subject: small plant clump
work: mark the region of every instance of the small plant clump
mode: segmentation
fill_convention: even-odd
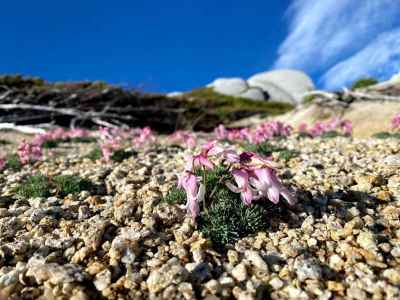
[[[268,142],[262,142],[264,143],[256,144],[249,144],[244,147],[249,151],[255,152],[261,155],[266,156],[271,156],[273,152],[277,152],[281,160],[288,161],[293,158],[298,156],[299,152],[298,151],[276,146]]]
[[[16,192],[19,196],[27,198],[44,197],[48,197],[54,194],[63,197],[67,196],[69,194],[76,194],[84,190],[89,190],[92,186],[90,182],[81,178],[77,176],[71,175],[62,175],[51,178],[41,174],[30,177],[22,183],[17,187]]]
[[[49,197],[51,194],[51,188],[52,188],[51,184],[49,180],[46,176],[42,175],[35,175],[30,177],[26,180],[26,181],[18,186],[17,191],[16,191],[19,196],[27,198],[44,197]]]
[[[89,153],[86,157],[91,160],[93,161],[98,160],[100,160],[102,157],[102,152],[100,148],[98,147],[95,148],[89,152]]]
[[[0,139],[0,145],[7,145],[12,144],[8,141],[3,139]]]
[[[64,197],[68,195],[69,194],[76,194],[84,190],[89,190],[91,187],[91,183],[88,181],[83,179],[78,176],[72,175],[61,175],[53,178],[52,183],[56,189],[56,192],[59,196]]]
[[[362,78],[353,83],[353,84],[351,88],[353,90],[361,88],[363,88],[377,84],[378,82],[379,81],[374,78]]]
[[[373,137],[379,139],[387,139],[391,138],[400,139],[400,132],[392,132],[394,133],[388,132],[379,132],[375,134],[374,133]]]
[[[7,156],[5,160],[5,168],[15,171],[19,171],[22,167],[22,165],[20,161],[19,156],[16,154],[12,154],[8,156]]]
[[[272,161],[253,152],[243,152],[239,154],[230,148],[226,149],[218,145],[215,140],[204,145],[200,154],[188,157],[184,173],[179,177],[178,188],[170,192],[166,201],[175,202],[182,201],[182,192],[178,189],[183,189],[186,194],[186,205],[188,212],[194,220],[198,221],[199,229],[218,247],[231,243],[243,236],[254,233],[267,227],[268,223],[267,213],[271,208],[269,203],[261,199],[268,199],[274,204],[278,204],[281,194],[291,206],[295,204],[295,197],[282,185],[277,177]],[[211,158],[219,159],[218,166]]]
[[[179,204],[184,204],[186,200],[186,195],[184,190],[180,188],[174,187],[170,189],[168,193],[163,199],[163,201],[169,204],[176,204],[181,205]]]

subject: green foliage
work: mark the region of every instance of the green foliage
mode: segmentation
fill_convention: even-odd
[[[19,171],[22,167],[22,165],[19,158],[17,154],[13,154],[8,156],[7,155],[6,162],[6,168],[10,169],[14,171]]]
[[[111,157],[111,161],[112,160],[116,162],[121,162],[126,159],[134,155],[134,152],[132,151],[126,151],[122,149],[120,149],[115,151],[114,151]]]
[[[212,241],[214,245],[218,248],[226,246],[227,244],[235,242],[239,238],[255,233],[261,230],[266,229],[267,225],[266,210],[262,205],[256,203],[249,206],[244,205],[240,198],[239,194],[234,193],[228,190],[224,185],[220,185],[213,197],[211,206],[207,210],[203,210],[198,221],[200,231]]]
[[[94,161],[97,160],[101,159],[102,157],[102,152],[100,148],[98,147],[97,147],[93,149],[86,157]]]
[[[61,175],[53,178],[52,182],[54,185],[59,196],[64,197],[69,194],[76,194],[84,190],[88,190],[91,188],[92,184],[88,181],[83,179],[78,176],[72,175]]]
[[[321,136],[322,138],[327,139],[332,138],[344,136],[342,134],[336,131],[328,131],[324,133]]]
[[[0,139],[0,145],[7,145],[12,144],[10,142],[6,140]]]
[[[43,141],[42,148],[49,149],[55,148],[59,146],[58,145],[60,141],[58,140],[46,140],[44,143]]]
[[[400,139],[400,132],[396,133],[384,132],[381,132],[374,134],[373,137],[379,139],[384,139],[393,138]]]
[[[57,176],[51,179],[44,175],[41,174],[30,177],[22,183],[17,187],[16,192],[18,195],[26,198],[43,197],[48,197],[52,195],[54,191],[58,196],[64,197],[69,194],[75,194],[80,192],[84,190],[88,190],[93,186],[90,182],[81,178],[77,176],[71,175],[63,175]]]
[[[279,152],[286,149],[279,147],[278,147],[268,142],[262,142],[264,143],[254,144],[249,144],[245,145],[245,149],[252,152],[256,152],[257,153],[265,156],[269,156],[272,155],[273,152]]]
[[[16,191],[18,195],[19,195],[26,198],[43,197],[49,197],[51,193],[50,194],[51,185],[49,180],[46,176],[42,175],[36,175],[30,177],[24,182],[18,186]]]
[[[262,142],[264,143],[256,144],[249,144],[245,145],[246,150],[253,152],[255,152],[265,156],[269,156],[273,154],[271,153],[278,152],[279,154],[279,158],[282,160],[287,161],[299,155],[299,152],[295,150],[292,150],[282,147],[275,146],[268,142]]]
[[[173,187],[163,199],[163,201],[167,202],[169,204],[185,204],[186,202],[186,195],[184,191],[183,190],[176,187]]]
[[[265,216],[267,209],[262,205],[257,203],[250,206],[244,205],[240,198],[239,194],[231,192],[225,185],[226,180],[232,180],[231,176],[227,170],[221,166],[212,171],[199,171],[197,175],[204,177],[206,182],[206,192],[205,207],[203,207],[202,212],[198,219],[199,230],[213,242],[216,247],[224,247],[227,243],[232,243],[238,239],[247,235],[255,233],[266,228],[267,224]]]
[[[42,87],[46,84],[44,80],[39,78],[33,77],[24,77],[20,75],[6,75],[4,76],[0,76],[0,84],[1,86],[5,86],[13,88],[25,88],[38,87]]]
[[[95,137],[73,137],[75,138],[70,138],[68,141],[72,143],[93,143],[97,141]]]
[[[279,152],[279,157],[281,160],[288,161],[300,155],[300,152],[295,150],[288,149],[284,149]]]
[[[363,88],[373,85],[377,84],[378,82],[379,81],[374,78],[362,78],[354,82],[351,88],[352,90],[356,89]]]
[[[318,96],[316,95],[307,95],[309,96],[305,96],[302,101],[303,104],[307,105],[313,103],[316,98],[318,98]]]

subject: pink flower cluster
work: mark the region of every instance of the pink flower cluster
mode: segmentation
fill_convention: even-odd
[[[245,128],[239,129],[226,129],[224,125],[219,125],[214,131],[215,136],[218,140],[241,141],[247,141],[254,144],[258,144],[275,137],[284,137],[289,136],[292,132],[292,127],[279,121],[272,121],[268,122],[265,122],[259,125],[254,129]]]
[[[31,163],[35,161],[40,160],[42,156],[42,152],[41,145],[38,145],[34,143],[27,143],[24,139],[19,145],[17,151],[20,161],[22,164],[26,164]]]
[[[117,136],[113,134],[112,133],[109,128],[104,127],[100,127],[102,128],[99,128],[100,140],[100,147],[102,154],[103,157],[106,162],[109,162],[111,157],[114,152],[115,151],[121,148],[121,139],[117,134]]]
[[[0,171],[4,169],[6,165],[6,162],[4,158],[0,158]]]
[[[155,137],[154,133],[150,127],[145,127],[143,128],[139,128],[135,130],[135,136],[133,140],[133,142],[134,146],[139,147],[144,146],[142,145],[152,143],[155,141]]]
[[[395,114],[391,121],[391,128],[394,130],[400,130],[400,112],[396,114]]]
[[[54,140],[66,140],[70,138],[85,137],[87,137],[91,135],[90,131],[83,129],[75,129],[67,130],[63,128],[59,128],[52,130],[45,133],[36,135],[34,138],[32,143],[36,145],[41,145],[47,141]]]
[[[239,154],[232,149],[228,148],[226,149],[218,145],[216,141],[211,141],[202,146],[200,154],[188,157],[186,166],[183,174],[179,177],[178,186],[185,190],[187,198],[187,210],[194,220],[200,214],[200,203],[203,202],[206,196],[205,183],[200,181],[203,180],[195,175],[195,170],[201,168],[204,170],[213,170],[216,164],[211,160],[218,157],[227,168],[235,181],[236,185],[228,181],[225,183],[228,189],[236,193],[240,193],[241,200],[247,205],[251,205],[253,201],[263,198],[267,198],[272,202],[277,204],[281,195],[287,200],[290,205],[295,205],[295,197],[291,194],[287,188],[282,185],[278,178],[272,161],[265,157],[260,156],[252,152],[243,152]]]
[[[349,120],[342,120],[336,117],[333,118],[326,122],[316,121],[309,129],[307,125],[308,124],[302,123],[299,125],[298,130],[301,133],[305,133],[310,135],[314,137],[320,136],[328,132],[334,131],[338,131],[344,134],[345,135],[350,135],[352,134],[353,126],[351,121]]]
[[[169,142],[173,144],[182,144],[189,148],[190,149],[194,148],[197,144],[197,139],[195,135],[192,132],[183,130],[180,130],[176,131],[168,137]]]

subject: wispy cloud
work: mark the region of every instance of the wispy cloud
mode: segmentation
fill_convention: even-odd
[[[323,75],[322,80],[325,86],[329,88],[338,88],[361,77],[374,76],[374,77],[383,78],[390,74],[397,72],[400,72],[400,28],[395,30],[381,34],[364,48],[349,58],[338,63]]]
[[[294,0],[286,13],[289,20],[289,31],[288,35],[280,47],[278,53],[278,58],[275,64],[275,68],[295,68],[302,69],[310,73],[324,73],[323,82],[327,88],[337,88],[360,76],[367,74],[375,75],[374,67],[385,69],[385,63],[396,63],[397,58],[395,52],[399,50],[395,35],[400,39],[400,32],[393,29],[396,25],[400,26],[400,1],[394,0],[326,0],[322,1],[308,0]],[[364,58],[374,52],[376,58],[367,61],[368,66],[364,67],[353,68],[358,63]],[[334,71],[341,71],[343,75],[334,80],[329,79],[330,74],[335,76]],[[386,54],[379,55],[380,50],[373,51],[378,47],[385,50]],[[393,53],[389,54],[391,47],[396,47]],[[354,69],[348,71],[346,67]]]

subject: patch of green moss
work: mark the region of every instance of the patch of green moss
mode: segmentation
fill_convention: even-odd
[[[328,131],[324,133],[320,136],[323,138],[326,139],[332,138],[339,137],[345,136],[344,135],[336,131]]]
[[[30,177],[24,182],[18,186],[16,191],[18,195],[27,198],[44,197],[48,197],[52,194],[50,192],[51,188],[51,184],[49,180],[46,176],[42,175],[36,175]]]
[[[97,141],[98,140],[94,137],[73,137],[75,138],[70,138],[68,141],[72,143],[93,143]]]
[[[58,140],[46,140],[44,143],[43,141],[42,148],[49,149],[55,148],[58,147],[60,141]]]
[[[89,153],[86,157],[94,161],[97,160],[101,159],[102,157],[102,152],[100,148],[98,147],[95,148],[91,151]]]
[[[285,148],[275,146],[268,142],[262,142],[264,143],[254,144],[249,144],[245,145],[245,149],[249,151],[258,153],[265,156],[269,156],[272,155],[273,152],[279,152],[283,150],[285,150]]]
[[[295,150],[288,149],[284,149],[279,152],[279,157],[281,160],[288,161],[300,155],[300,152]]]
[[[378,82],[379,81],[374,78],[362,78],[354,82],[351,88],[352,90],[356,89],[363,88],[373,85],[377,84]]]
[[[288,161],[293,158],[298,156],[299,152],[298,151],[276,146],[268,142],[262,142],[264,143],[256,144],[251,144],[245,145],[246,150],[258,153],[264,156],[271,156],[273,152],[277,152],[279,153],[279,157],[281,160]]]
[[[393,138],[400,139],[400,132],[395,133],[385,132],[381,132],[374,134],[372,137],[379,139],[384,139]]]
[[[76,194],[82,192],[80,191],[89,190],[92,186],[91,182],[74,175],[61,175],[53,178],[52,182],[54,185],[59,196],[64,197],[69,194]]]
[[[176,187],[173,187],[163,199],[163,201],[168,203],[169,204],[185,204],[186,202],[186,195],[184,191],[183,190]]]
[[[121,162],[126,159],[133,156],[134,154],[134,152],[132,151],[128,151],[121,149],[119,150],[114,151],[111,157],[111,161],[112,160],[116,162]]]
[[[19,158],[17,154],[13,154],[6,157],[6,168],[15,171],[19,171],[22,167],[22,165]]]
[[[316,98],[318,98],[318,96],[316,95],[307,95],[309,96],[305,96],[302,100],[302,103],[306,105],[313,103]]]
[[[10,142],[6,140],[0,139],[0,145],[7,145],[12,144]]]

